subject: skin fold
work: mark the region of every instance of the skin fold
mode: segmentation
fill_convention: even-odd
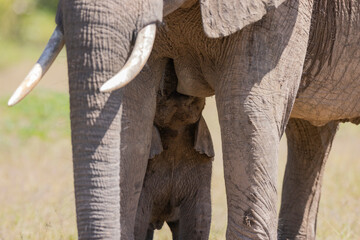
[[[110,1],[60,0],[56,23],[64,34],[68,58],[70,107],[77,221],[79,239],[134,239],[136,214],[151,151],[154,118],[156,114],[157,95],[169,61],[173,63],[178,82],[176,91],[180,94],[202,98],[215,94],[222,137],[224,169],[228,211],[227,239],[314,239],[317,213],[323,169],[339,121],[350,121],[359,124],[360,107],[358,35],[359,29],[359,3],[354,0],[349,1],[289,0],[285,1],[267,0],[237,1],[233,0],[167,1],[156,0]],[[122,68],[131,51],[137,32],[151,23],[158,23],[158,28],[152,54],[140,74],[127,86],[111,93],[100,93],[99,88]],[[287,131],[289,151],[279,223],[276,210],[277,202],[277,162],[279,142],[291,117],[290,124]]]
[[[173,239],[208,239],[209,235],[211,219],[211,204],[210,193],[212,162],[214,154],[210,133],[201,114],[205,104],[204,98],[186,96],[176,92],[176,76],[172,62],[166,70],[162,86],[157,95],[157,105],[149,160],[138,207],[135,228],[135,240],[152,239],[154,229],[161,229],[162,225],[166,221],[172,231]]]

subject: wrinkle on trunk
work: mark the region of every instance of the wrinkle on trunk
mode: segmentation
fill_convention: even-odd
[[[150,79],[142,87],[140,82],[135,80],[126,89],[110,93],[99,93],[100,86],[121,69],[130,53],[133,36],[146,25],[162,20],[162,0],[108,1],[60,0],[57,16],[57,22],[64,31],[68,60],[70,101],[75,191],[78,232],[79,239],[133,239],[133,229],[138,199],[146,167],[154,112],[155,98],[155,85]]]
[[[101,27],[101,23],[105,26],[111,26],[104,11],[111,13],[110,9],[102,9],[104,15],[96,17],[97,12],[101,10],[96,8],[84,10],[70,14],[68,9],[64,9],[64,26],[68,59],[72,138],[73,152],[74,178],[78,232],[79,239],[120,239],[120,188],[119,184],[120,178],[120,115],[121,97],[120,92],[109,94],[103,94],[98,91],[102,83],[106,81],[115,71],[116,65],[113,59],[125,60],[122,56],[130,48],[108,38],[117,34],[114,29]],[[118,46],[117,51],[113,51],[113,45]]]

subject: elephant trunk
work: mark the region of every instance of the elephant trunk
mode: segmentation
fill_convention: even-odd
[[[120,113],[121,99],[119,93],[103,94],[98,91],[104,81],[112,76],[115,70],[124,60],[125,53],[130,49],[129,44],[123,44],[108,37],[116,35],[112,30],[99,27],[103,24],[109,25],[105,16],[95,18],[95,9],[84,10],[88,16],[82,16],[81,12],[70,14],[65,8],[64,21],[64,28],[66,41],[69,75],[70,110],[74,176],[77,220],[79,239],[120,239],[120,152]],[[91,21],[99,21],[96,25]]]
[[[70,110],[72,137],[74,177],[78,233],[79,239],[133,239],[133,230],[138,199],[146,169],[147,154],[151,131],[153,112],[145,110],[138,114],[141,107],[151,109],[154,104],[155,94],[147,88],[148,93],[140,93],[148,103],[136,102],[135,91],[140,91],[138,87],[134,88],[129,85],[124,89],[111,93],[101,93],[99,90],[106,80],[112,77],[118,70],[122,68],[130,52],[133,33],[156,20],[155,16],[151,21],[151,16],[142,16],[138,19],[139,14],[133,13],[137,6],[146,5],[137,1],[127,2],[117,1],[97,1],[87,2],[64,0],[60,2],[61,12],[61,17],[67,49],[70,101]],[[123,5],[130,9],[122,9]]]

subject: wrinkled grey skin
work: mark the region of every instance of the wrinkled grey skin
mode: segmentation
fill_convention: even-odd
[[[284,1],[260,0],[244,1],[226,0],[174,1],[151,0],[113,1],[61,0],[57,22],[64,30],[68,57],[74,173],[78,231],[79,239],[133,239],[135,217],[149,155],[157,93],[167,61],[173,59],[176,73],[179,80],[177,91],[183,94],[198,97],[205,97],[215,94],[222,134],[224,170],[227,196],[228,214],[227,239],[277,239],[277,189],[276,191],[278,145],[290,117],[294,118],[290,123],[287,133],[289,137],[289,160],[286,171],[279,228],[279,238],[302,238],[311,239],[315,237],[315,226],[323,168],[336,129],[337,121],[355,121],[360,115],[358,78],[359,74],[358,61],[359,4],[356,0],[346,1],[290,0]],[[140,75],[124,88],[109,94],[99,93],[99,87],[122,67],[130,52],[134,34],[140,29],[153,22],[163,22],[159,27],[152,55]],[[162,17],[162,4],[165,9],[171,9],[172,13]],[[177,4],[169,7],[170,2]]]
[[[286,133],[288,144],[288,158],[284,180],[280,213],[278,235],[280,239],[315,239],[316,233],[316,222],[321,192],[322,179],[325,165],[339,122],[350,122],[360,124],[360,88],[359,82],[360,70],[358,66],[360,62],[359,36],[360,26],[360,1],[337,1],[315,1],[313,8],[310,36],[301,82]]]
[[[135,239],[141,240],[152,239],[154,229],[161,229],[162,225],[166,221],[172,231],[173,239],[208,239],[211,220],[211,199],[210,195],[211,175],[211,166],[214,154],[210,133],[201,114],[205,104],[205,98],[186,96],[176,92],[176,75],[171,61],[166,69],[164,82],[157,96],[157,101],[150,155],[142,190],[139,201],[135,226]]]

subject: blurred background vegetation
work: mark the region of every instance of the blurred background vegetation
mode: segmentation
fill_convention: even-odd
[[[55,24],[55,17],[58,0],[0,0],[0,48],[3,57],[0,60],[0,68],[3,68],[20,60],[21,59],[33,57],[37,53],[43,48],[54,28]]]
[[[28,65],[34,63],[40,55],[55,27],[55,18],[58,2],[60,0],[0,0],[0,51],[2,55],[0,59],[0,71],[1,81],[6,81],[5,78],[10,78],[7,85],[14,85],[9,88],[0,92],[0,113],[6,113],[0,118],[0,122],[3,126],[0,130],[0,135],[5,136],[12,133],[25,140],[33,136],[37,136],[44,140],[51,134],[51,130],[50,122],[44,124],[43,119],[55,121],[60,118],[68,120],[68,95],[63,91],[57,92],[41,91],[41,84],[39,91],[35,90],[34,94],[31,94],[28,101],[21,102],[20,106],[9,111],[6,106],[6,101],[9,95],[25,75],[30,68]],[[63,136],[69,137],[69,130],[67,125],[58,131],[67,133]],[[66,72],[61,71],[63,78],[66,79]],[[25,119],[21,118],[21,114],[29,116]],[[43,102],[48,102],[52,104],[44,106]],[[15,73],[11,73],[15,71],[19,72],[20,77]],[[65,59],[62,53],[59,58]],[[59,110],[53,113],[52,109]],[[15,65],[15,70],[10,68]],[[4,72],[11,72],[5,75]],[[57,86],[54,90],[59,90]]]
[[[58,0],[0,0],[0,85],[0,149],[0,240],[11,239],[32,239],[36,240],[55,239],[76,239],[76,231],[70,136],[69,103],[67,88],[67,76],[65,50],[61,53],[38,87],[23,101],[13,108],[6,107],[9,97],[31,68],[40,55],[55,27],[55,17]]]

